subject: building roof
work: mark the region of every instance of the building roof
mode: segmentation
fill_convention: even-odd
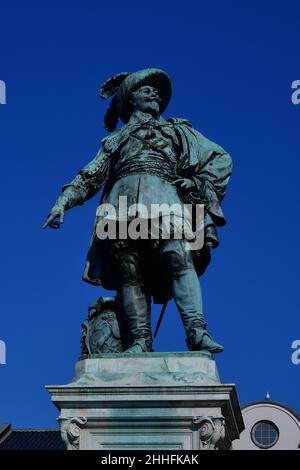
[[[0,451],[3,450],[66,450],[65,444],[61,438],[60,431],[55,429],[45,429],[41,430],[37,429],[12,429],[10,424],[0,425]]]
[[[300,420],[300,416],[297,412],[287,405],[280,402],[269,399],[263,399],[265,400],[260,400],[252,402],[242,407],[242,410],[244,410],[249,407],[257,405],[262,405],[260,404],[267,405],[274,405],[282,408],[286,410],[292,414],[299,422]]]

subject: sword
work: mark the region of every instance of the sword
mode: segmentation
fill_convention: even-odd
[[[157,324],[154,335],[154,337],[156,337],[163,317],[168,303],[168,301],[166,301],[163,305],[159,318]]]

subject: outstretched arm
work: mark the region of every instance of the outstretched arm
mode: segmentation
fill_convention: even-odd
[[[85,201],[93,197],[99,190],[106,180],[109,172],[109,155],[101,148],[95,158],[81,170],[73,180],[62,188],[62,192],[49,213],[43,228],[51,227],[52,228],[59,228],[62,223],[63,223],[66,210],[78,205],[82,205]]]

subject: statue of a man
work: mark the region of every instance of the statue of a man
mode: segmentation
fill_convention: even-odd
[[[193,128],[187,119],[164,119],[162,115],[170,100],[172,87],[170,77],[161,69],[146,69],[131,74],[123,73],[109,79],[101,87],[100,94],[103,99],[112,98],[104,120],[105,128],[112,133],[103,139],[101,148],[95,158],[83,168],[71,183],[65,186],[50,212],[44,227],[58,228],[63,222],[65,211],[90,199],[103,187],[101,203],[112,204],[118,212],[121,197],[127,197],[129,207],[133,204],[142,204],[148,208],[153,204],[204,204],[204,245],[198,250],[188,250],[186,238],[178,239],[174,236],[167,239],[124,239],[120,236],[113,239],[100,239],[97,235],[97,217],[90,245],[83,279],[95,285],[100,285],[107,289],[116,291],[123,319],[127,327],[128,352],[136,353],[152,351],[150,307],[151,297],[157,303],[164,303],[173,296],[182,319],[186,334],[186,340],[189,350],[201,350],[215,353],[223,351],[223,347],[214,341],[206,330],[199,279],[210,262],[210,250],[219,245],[216,227],[226,223],[220,204],[223,199],[232,168],[231,158],[225,150],[206,138]],[[123,121],[124,126],[116,130],[118,118]]]

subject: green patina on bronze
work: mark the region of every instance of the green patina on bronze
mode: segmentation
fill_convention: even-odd
[[[198,277],[205,272],[211,258],[211,249],[219,246],[217,227],[226,223],[221,205],[232,170],[231,158],[224,149],[195,130],[187,119],[175,118],[166,119],[160,114],[166,109],[171,97],[172,86],[170,77],[161,69],[146,69],[131,74],[121,73],[107,80],[101,87],[100,94],[103,99],[112,98],[104,119],[105,128],[112,133],[104,138],[100,149],[95,158],[83,168],[73,180],[65,186],[50,212],[44,227],[58,228],[63,222],[65,211],[77,205],[81,205],[103,188],[100,203],[111,204],[118,209],[120,195],[128,197],[128,205],[139,204],[149,207],[153,204],[204,204],[204,244],[199,250],[185,251],[185,240],[100,240],[96,233],[98,217],[95,222],[83,277],[85,281],[117,292],[115,306],[122,323],[122,350],[134,353],[152,352],[152,342],[150,308],[151,299],[158,303],[165,303],[173,297],[180,313],[186,333],[186,341],[190,351],[197,350],[211,352],[221,352],[224,348],[215,342],[207,332]],[[90,340],[98,354],[106,351],[101,348],[101,327],[96,327],[97,321],[90,319],[88,325],[93,324],[97,337],[97,341]],[[118,342],[105,337],[104,346],[118,352]],[[123,127],[116,130],[118,119],[123,120]],[[98,326],[105,323],[102,318]]]

